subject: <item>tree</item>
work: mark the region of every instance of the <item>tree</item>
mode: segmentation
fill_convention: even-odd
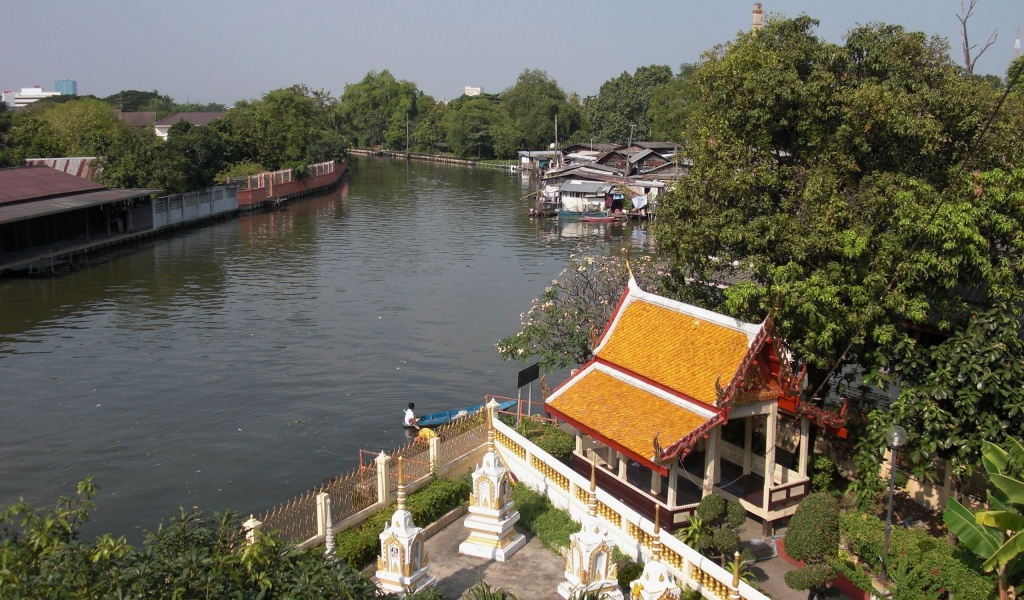
[[[698,98],[686,131],[688,157],[695,163],[689,175],[660,202],[656,231],[662,248],[672,257],[669,290],[682,299],[747,319],[761,318],[781,298],[776,324],[797,357],[808,366],[809,395],[835,383],[845,364],[859,364],[877,377],[909,323],[950,333],[973,311],[961,292],[972,289],[990,302],[1016,297],[1021,274],[1012,257],[1018,255],[1019,208],[987,194],[976,195],[977,182],[963,165],[985,169],[1021,157],[1020,138],[1002,134],[1013,129],[998,117],[984,145],[974,144],[998,99],[991,89],[960,76],[941,41],[881,23],[852,29],[843,47],[824,42],[812,34],[817,22],[805,16],[769,22],[757,35],[742,33],[735,41],[709,52],[692,76]]]
[[[353,144],[362,147],[374,147],[386,144],[390,147],[404,148],[405,144],[407,123],[416,117],[417,98],[422,94],[412,82],[396,80],[388,70],[378,73],[371,70],[360,83],[346,85],[340,101],[340,114],[349,123],[354,134]]]
[[[497,146],[503,141],[507,141],[513,126],[510,117],[499,104],[485,97],[463,97],[451,103],[445,114],[445,124],[449,147],[458,157],[493,158],[497,155]],[[507,142],[502,148],[508,150]]]
[[[582,364],[591,358],[592,349],[629,281],[630,269],[640,288],[651,291],[656,290],[660,275],[657,264],[648,255],[629,259],[609,256],[573,256],[568,266],[538,298],[534,299],[528,312],[521,315],[523,329],[518,333],[500,340],[495,346],[504,359],[527,360],[537,356],[542,369],[562,368]]]
[[[185,598],[349,598],[353,599],[394,598],[379,595],[374,583],[344,563],[327,559],[321,549],[302,551],[284,544],[271,532],[259,535],[251,545],[246,539],[240,516],[228,513],[208,517],[194,511],[164,520],[156,530],[147,533],[140,548],[129,546],[123,537],[103,535],[90,542],[79,539],[79,527],[85,523],[94,507],[95,488],[89,478],[79,484],[76,496],[62,497],[53,510],[39,511],[24,503],[0,508],[0,596],[7,598],[53,598],[86,599],[106,597]],[[427,592],[410,598],[437,599],[437,593]]]
[[[531,148],[545,148],[557,139],[566,140],[582,126],[582,116],[577,107],[569,102],[565,93],[545,71],[527,69],[520,74],[515,84],[501,93],[501,103],[511,118],[512,124],[511,131],[518,133],[517,138],[508,145],[512,146],[512,152],[522,147]],[[556,118],[558,130],[555,130]]]
[[[686,527],[678,530],[675,536],[694,549],[711,558],[717,558],[723,567],[731,560],[734,553],[740,549],[741,540],[737,530],[743,526],[746,518],[746,510],[737,502],[727,500],[718,494],[711,494],[702,499]]]
[[[961,45],[964,57],[965,70],[968,76],[973,75],[974,67],[977,61],[987,49],[995,43],[998,35],[998,29],[992,33],[983,47],[972,58],[971,54],[976,45],[970,45],[968,37],[968,20],[972,16],[978,0],[969,0],[967,5],[961,0],[961,12],[957,17],[960,23]]]
[[[186,121],[180,121],[169,129],[167,140],[159,150],[155,164],[154,182],[167,193],[182,193],[211,186],[215,183],[216,177],[227,165],[224,159],[225,151],[225,143],[222,135],[218,129],[208,126],[194,126]]]
[[[785,573],[785,581],[789,587],[796,590],[808,590],[808,600],[836,594],[828,592],[829,585],[839,574],[829,561],[838,554],[840,533],[839,526],[840,507],[837,501],[828,493],[820,492],[809,495],[803,499],[793,516],[784,539],[786,553],[792,558],[805,563],[804,567]]]
[[[983,442],[983,459],[987,477],[991,486],[988,493],[988,504],[990,509],[973,514],[953,497],[948,500],[944,518],[945,523],[961,542],[984,561],[983,568],[987,572],[997,571],[1000,600],[1007,600],[1010,581],[1024,570],[1024,476],[1024,444],[1020,437],[1006,436],[1005,446],[999,446],[989,441]]]
[[[114,188],[146,188],[154,185],[154,164],[161,151],[161,142],[150,128],[139,129],[120,124],[99,151],[99,156],[95,168],[97,181]]]
[[[658,93],[658,89],[668,85],[674,80],[671,68],[666,65],[652,65],[637,68],[633,75],[623,72],[619,77],[611,79],[602,84],[597,96],[590,99],[587,105],[587,116],[592,127],[594,138],[604,142],[625,143],[631,132],[631,126],[635,126],[633,133],[633,140],[649,139],[652,130],[649,112],[652,100]]]
[[[652,91],[647,115],[650,125],[649,138],[655,140],[674,141],[680,143],[684,141],[683,132],[692,107],[696,100],[695,95],[696,91],[689,78],[697,67],[692,64],[683,64],[673,79],[664,85],[656,86]]]

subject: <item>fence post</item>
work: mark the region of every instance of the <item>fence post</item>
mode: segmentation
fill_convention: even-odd
[[[430,471],[435,475],[439,475],[441,464],[440,449],[441,451],[441,441],[440,437],[435,437],[430,439],[429,440],[429,459]]]
[[[389,466],[392,458],[382,451],[375,460],[377,468],[377,481],[378,503],[386,506],[390,501],[390,487]]]
[[[263,523],[257,519],[251,514],[249,519],[243,523],[243,527],[246,536],[246,540],[249,545],[254,544],[257,536],[258,536]]]
[[[320,492],[315,496],[316,507],[317,536],[326,538],[328,513],[329,494],[325,492]]]

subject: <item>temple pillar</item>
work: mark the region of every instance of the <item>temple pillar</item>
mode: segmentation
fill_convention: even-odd
[[[778,425],[778,408],[777,404],[772,404],[771,411],[768,416],[765,434],[766,441],[765,454],[764,489],[762,508],[766,515],[769,509],[771,488],[774,482],[774,475],[776,463],[776,437]]]
[[[719,464],[718,459],[718,438],[717,433],[720,428],[715,428],[708,434],[707,443],[705,454],[705,467],[702,488],[702,496],[705,497],[712,494],[714,486],[718,477],[717,473]]]
[[[746,417],[744,420],[745,427],[744,436],[744,446],[743,473],[745,475],[752,473],[752,456],[753,422],[755,417]]]
[[[628,460],[626,456],[620,452],[617,452],[618,464],[618,478],[623,481],[627,481],[627,476]]]
[[[669,466],[667,497],[667,505],[671,508],[675,508],[677,505],[677,481],[679,466],[677,460],[673,460]],[[656,473],[654,474],[658,476],[660,483],[660,476]]]
[[[662,476],[657,471],[653,470],[651,472],[651,478],[650,491],[651,495],[657,496],[661,493],[662,487]]]
[[[800,477],[806,477],[808,472],[809,439],[809,419],[805,416],[800,418],[800,444],[798,470]]]

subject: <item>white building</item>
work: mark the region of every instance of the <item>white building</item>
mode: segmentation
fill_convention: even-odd
[[[464,91],[464,95],[469,96],[477,96],[481,95],[483,91],[481,87],[465,86]]]
[[[44,91],[42,87],[37,85],[37,86],[26,88],[21,88],[20,92],[3,91],[3,101],[8,107],[21,108],[44,98],[61,94],[55,91],[51,92]]]

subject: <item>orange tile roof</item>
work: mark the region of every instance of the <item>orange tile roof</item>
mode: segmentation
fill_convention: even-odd
[[[693,431],[712,417],[703,416],[670,401],[594,368],[575,379],[572,385],[548,399],[549,406],[570,419],[614,441],[637,456],[649,459],[654,455],[653,438],[659,433],[659,443],[665,448]]]
[[[615,364],[711,406],[716,398],[715,380],[720,375],[723,388],[730,382],[747,352],[750,343],[746,333],[684,313],[637,299],[627,304],[596,354],[602,360]]]

